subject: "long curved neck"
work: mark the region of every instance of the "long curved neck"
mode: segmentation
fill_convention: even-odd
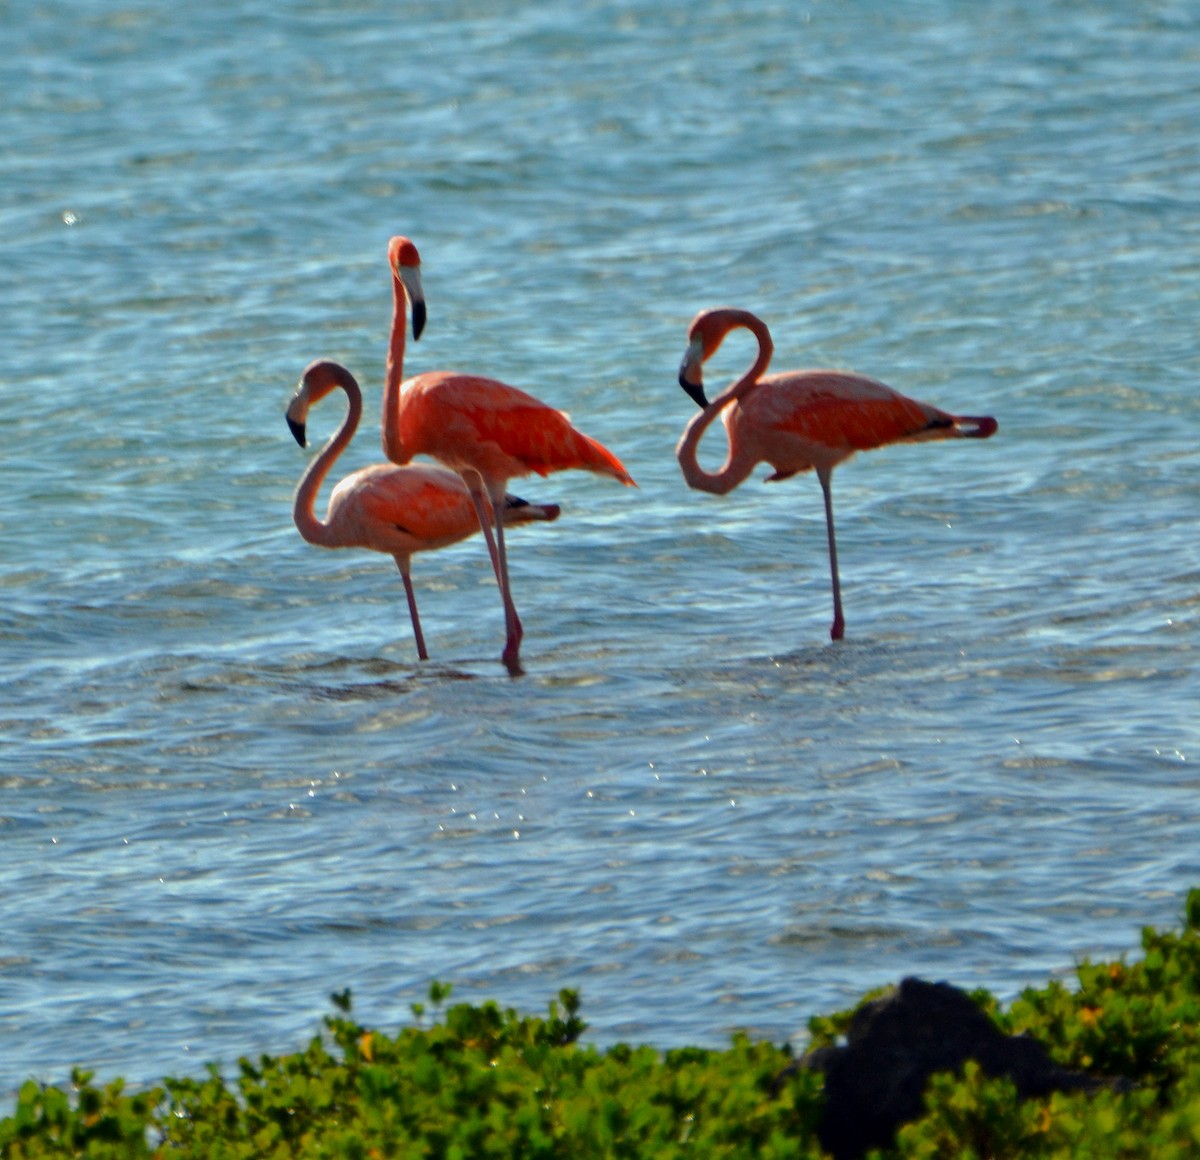
[[[334,547],[339,546],[338,539],[330,525],[321,521],[314,513],[315,501],[322,485],[334,463],[353,438],[362,415],[362,399],[360,389],[352,376],[337,375],[337,385],[341,386],[348,397],[348,411],[340,427],[309,465],[299,483],[294,497],[293,516],[297,528],[304,539],[313,544]]]
[[[406,292],[399,279],[393,274],[393,318],[386,367],[383,400],[382,439],[384,453],[389,460],[398,463],[405,463],[412,457],[405,452],[399,431],[400,407],[400,387],[403,380],[403,366],[406,338]]]
[[[700,466],[697,458],[699,445],[707,429],[722,411],[756,389],[762,376],[766,372],[773,354],[773,343],[766,324],[748,311],[730,311],[727,318],[729,326],[725,333],[739,326],[749,329],[758,339],[758,353],[752,366],[737,380],[722,392],[705,408],[690,420],[676,449],[676,455],[686,482],[691,488],[717,494],[724,494],[734,489],[750,475],[755,465],[754,459],[741,453],[731,440],[725,462],[716,473],[709,473]]]

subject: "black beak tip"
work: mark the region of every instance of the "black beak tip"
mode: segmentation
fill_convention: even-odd
[[[306,425],[295,421],[288,415],[287,420],[289,429],[299,445],[306,448]]]
[[[412,325],[414,341],[419,340],[425,325],[427,316],[426,311],[426,306],[424,301],[417,300],[412,303]]]
[[[702,383],[692,383],[687,378],[685,372],[681,369],[678,380],[680,386],[701,409],[707,408],[709,404]]]

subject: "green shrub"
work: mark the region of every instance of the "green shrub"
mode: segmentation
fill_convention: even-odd
[[[337,1012],[325,1020],[325,1031],[300,1052],[240,1061],[236,1078],[227,1082],[214,1066],[200,1079],[167,1079],[158,1087],[128,1096],[120,1079],[100,1089],[87,1071],[74,1071],[70,1092],[29,1082],[20,1089],[13,1114],[0,1121],[0,1159],[64,1157],[265,1160],[320,1157],[557,1160],[561,1158],[816,1158],[822,1077],[802,1068],[778,1082],[791,1057],[786,1049],[736,1036],[726,1050],[682,1048],[665,1052],[622,1044],[603,1051],[579,1042],[585,1026],[576,993],[563,990],[542,1019],[489,1004],[443,1006],[451,988],[435,983],[429,997],[438,1016],[426,1025],[424,1006],[413,1005],[415,1023],[392,1035],[354,1023],[348,991],[332,996]],[[931,1160],[977,1158],[1179,1158],[1200,1156],[1200,891],[1192,891],[1180,932],[1143,931],[1141,960],[1079,965],[1075,991],[1056,983],[1025,991],[1005,1012],[984,992],[973,997],[1006,1031],[1036,1035],[1060,1065],[1117,1082],[1102,1090],[1021,1102],[1011,1081],[987,1078],[970,1062],[960,1076],[937,1076],[928,1087],[925,1117],[903,1128],[887,1156]],[[814,1044],[833,1042],[849,1026],[852,1010],[811,1020]]]
[[[1025,990],[1007,1014],[1008,1030],[1026,1031],[1045,1042],[1058,1062],[1069,1068],[1125,1078],[1164,1091],[1200,1060],[1200,889],[1188,894],[1185,925],[1180,933],[1162,933],[1146,928],[1142,934],[1143,957],[1139,962],[1082,963],[1077,969],[1079,988],[1072,992],[1056,982],[1040,990]]]
[[[19,1091],[14,1115],[0,1121],[0,1156],[20,1160],[24,1158],[70,1156],[105,1158],[152,1156],[153,1152],[148,1135],[157,1111],[163,1106],[165,1091],[157,1087],[133,1096],[125,1096],[121,1079],[100,1090],[92,1084],[92,1073],[77,1068],[72,1074],[73,1100],[58,1088],[27,1081]]]

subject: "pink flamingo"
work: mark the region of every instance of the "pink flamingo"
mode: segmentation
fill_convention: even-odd
[[[427,454],[459,474],[466,485],[484,533],[505,611],[506,639],[502,660],[514,675],[520,674],[519,649],[524,632],[511,595],[504,535],[505,488],[510,477],[576,468],[611,476],[628,486],[635,483],[618,458],[597,441],[576,430],[564,414],[524,392],[493,379],[445,371],[427,372],[401,382],[405,332],[404,302],[413,285],[412,271],[419,261],[415,247],[407,238],[395,237],[389,242],[389,260],[393,273],[394,309],[383,401],[383,447],[389,460],[406,465],[414,455]]]
[[[815,470],[824,494],[834,611],[831,639],[841,640],[844,629],[831,494],[833,468],[856,452],[899,442],[914,442],[963,437],[988,438],[999,428],[993,417],[956,416],[906,397],[878,381],[854,373],[832,370],[801,370],[765,375],[774,347],[767,327],[754,313],[729,307],[700,312],[690,324],[688,346],[679,371],[679,384],[703,410],[689,422],[675,452],[689,487],[724,495],[747,479],[758,462],[767,462],[774,470],[767,481],[783,480],[808,469]],[[748,328],[758,339],[758,355],[750,369],[709,404],[703,389],[702,366],[732,329]],[[696,461],[700,439],[718,414],[723,414],[729,446],[726,462],[716,474],[705,472]]]
[[[322,522],[314,513],[315,500],[331,466],[349,444],[361,419],[362,397],[357,381],[343,365],[321,359],[308,365],[285,414],[290,429],[301,446],[306,446],[306,424],[309,408],[339,386],[348,395],[349,409],[341,426],[307,468],[297,488],[293,508],[294,521],[305,541],[329,548],[360,547],[393,555],[403,580],[419,659],[428,660],[410,574],[410,559],[415,552],[442,548],[480,531],[476,508],[458,474],[432,465],[398,466],[378,463],[349,474],[336,485],[330,497],[326,519]],[[533,504],[506,494],[500,506],[501,517],[506,524],[555,520],[560,506]]]

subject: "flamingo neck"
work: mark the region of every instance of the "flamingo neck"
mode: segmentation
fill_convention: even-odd
[[[406,339],[406,292],[398,277],[393,274],[393,316],[386,367],[383,400],[382,440],[384,453],[389,460],[398,463],[407,463],[412,457],[404,448],[399,429],[400,415],[400,387],[403,380],[403,367]]]
[[[742,454],[731,437],[725,462],[715,474],[705,471],[698,462],[698,447],[706,431],[719,414],[757,388],[761,378],[768,368],[773,352],[773,343],[766,325],[754,315],[746,311],[729,311],[726,317],[728,324],[726,331],[742,326],[751,331],[758,339],[758,353],[752,366],[738,379],[721,393],[705,408],[690,420],[676,449],[676,455],[686,482],[691,488],[717,494],[726,494],[748,478],[755,465],[755,459]]]
[[[362,415],[362,397],[357,383],[348,375],[338,376],[337,381],[348,397],[348,411],[341,425],[309,465],[299,483],[294,497],[293,516],[296,527],[305,540],[316,545],[331,547],[340,546],[339,539],[333,527],[316,516],[314,509],[316,498],[325,479],[334,463],[353,438]]]

